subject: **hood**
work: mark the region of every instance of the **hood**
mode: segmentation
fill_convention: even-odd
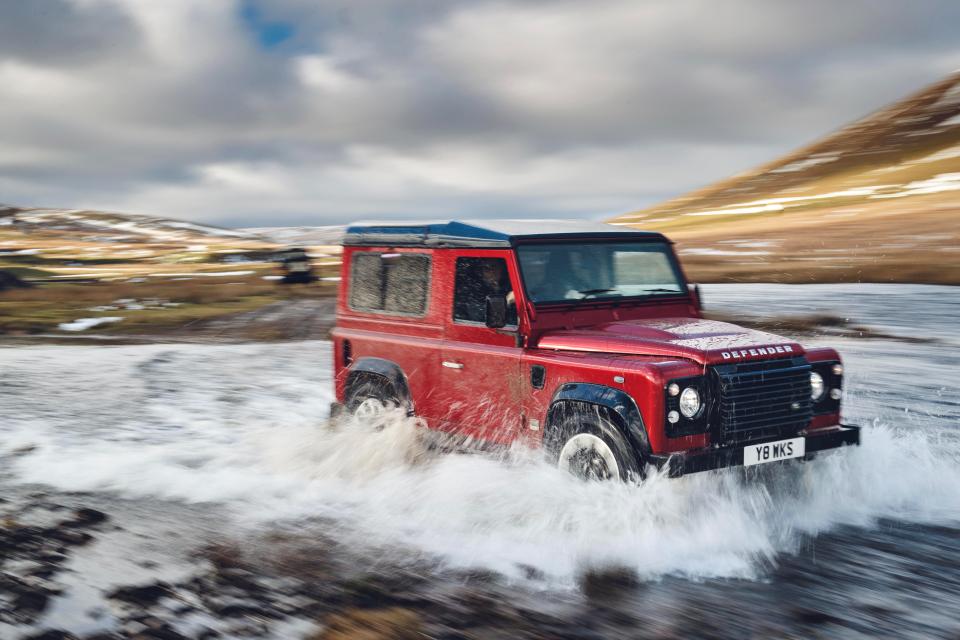
[[[547,349],[652,356],[668,356],[685,358],[707,365],[789,357],[804,354],[804,349],[800,344],[770,333],[748,329],[730,323],[694,318],[661,318],[648,320],[617,321],[582,329],[548,331],[539,339],[537,347]]]

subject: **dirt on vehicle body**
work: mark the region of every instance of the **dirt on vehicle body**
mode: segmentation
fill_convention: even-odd
[[[817,452],[859,442],[859,428],[840,424],[843,366],[835,349],[811,349],[779,336],[701,317],[698,288],[688,284],[671,244],[662,234],[592,223],[495,221],[491,222],[353,226],[346,233],[334,342],[337,401],[350,412],[370,415],[393,403],[422,419],[428,428],[477,443],[543,445],[558,465],[586,478],[641,478],[649,466],[664,467],[674,476],[722,467],[813,457]]]

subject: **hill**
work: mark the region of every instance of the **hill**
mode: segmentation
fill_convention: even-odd
[[[318,275],[324,279],[316,286],[293,290],[277,285],[277,257],[282,245],[255,233],[158,217],[99,211],[26,208],[0,205],[0,277],[11,286],[0,287],[0,336],[101,334],[183,336],[210,328],[218,337],[235,317],[241,326],[229,332],[235,337],[289,337],[298,333],[302,318],[291,324],[288,318],[259,311],[294,297],[316,299],[334,293],[340,259],[319,249],[311,249]]]
[[[847,282],[864,281],[960,284],[960,89],[960,71],[796,151],[764,165],[642,211],[626,213],[611,222],[664,231],[677,241],[694,278],[706,281]]]

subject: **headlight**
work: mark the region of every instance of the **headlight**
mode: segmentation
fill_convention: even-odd
[[[814,402],[818,401],[824,396],[825,387],[823,378],[818,372],[811,372],[810,376],[811,388],[811,397]]]
[[[693,387],[687,387],[682,392],[679,399],[679,404],[680,412],[687,418],[692,418],[699,412],[701,405],[701,400],[698,391]]]

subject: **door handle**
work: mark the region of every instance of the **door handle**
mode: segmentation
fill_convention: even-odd
[[[463,369],[464,367],[463,363],[456,362],[450,361],[443,361],[442,366],[447,368],[454,369]]]

